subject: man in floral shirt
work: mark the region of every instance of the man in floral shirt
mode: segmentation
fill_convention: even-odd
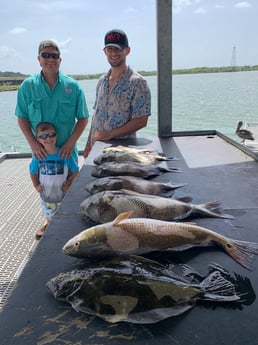
[[[84,152],[84,157],[87,157],[95,141],[100,140],[108,140],[116,138],[132,138],[136,137],[136,131],[146,126],[148,118],[151,114],[151,93],[146,81],[142,76],[132,70],[126,63],[126,58],[130,51],[127,35],[122,30],[114,29],[105,34],[104,44],[105,42],[104,52],[111,67],[107,74],[100,78],[97,85],[96,92],[96,98],[94,106],[95,113],[92,119],[90,131]]]

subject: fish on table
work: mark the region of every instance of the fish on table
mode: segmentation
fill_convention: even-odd
[[[92,194],[80,203],[80,208],[83,215],[98,223],[104,223],[112,220],[121,213],[129,211],[133,211],[133,217],[139,217],[156,219],[168,221],[179,220],[185,219],[191,216],[202,215],[200,216],[231,219],[235,219],[233,216],[223,213],[219,201],[211,201],[204,204],[194,204],[189,202],[185,202],[180,200],[135,192],[128,190],[123,189],[119,190],[108,190]]]
[[[161,175],[166,172],[180,172],[180,169],[176,168],[166,168],[161,166],[149,165],[147,166],[135,163],[115,162],[107,162],[100,165],[96,165],[92,170],[91,175],[94,177],[120,176],[126,175],[131,176],[146,178],[150,178]]]
[[[188,223],[170,222],[147,218],[130,218],[132,212],[126,212],[121,214],[112,221],[107,223],[96,225],[81,232],[66,242],[62,249],[63,253],[72,256],[84,258],[89,257],[105,257],[111,255],[140,255],[157,251],[182,251],[194,247],[204,247],[216,245],[219,246],[238,263],[247,269],[252,270],[252,265],[255,258],[258,253],[258,243],[237,240],[229,238],[209,229]]]
[[[120,145],[116,145],[118,146],[111,146],[105,147],[102,151],[103,153],[110,152],[111,152],[136,153],[148,154],[153,152],[156,151],[152,148],[137,148],[126,146]]]
[[[207,300],[215,302],[238,302],[240,298],[233,282],[227,279],[220,270],[214,270],[205,278],[200,281],[193,282],[185,277],[181,277],[170,271],[163,265],[151,260],[135,256],[119,257],[87,265],[84,269],[61,273],[47,282],[48,291],[57,299],[69,303],[76,311],[94,315],[108,322],[113,323],[124,321],[139,324],[147,324],[156,323],[167,318],[179,315],[194,307],[198,300]]]
[[[103,191],[108,190],[116,190],[125,189],[133,191],[144,194],[157,195],[165,197],[171,197],[174,193],[176,188],[181,188],[187,184],[174,183],[171,181],[165,183],[143,179],[139,177],[129,176],[124,176],[110,176],[96,179],[86,184],[85,188],[88,192],[92,194]]]
[[[148,165],[157,164],[163,161],[173,161],[178,160],[174,157],[166,157],[161,155],[157,155],[138,153],[119,152],[109,151],[97,156],[94,160],[94,164],[99,165],[100,165],[107,162],[130,162],[137,163],[143,165]]]

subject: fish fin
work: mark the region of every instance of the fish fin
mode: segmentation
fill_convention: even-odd
[[[177,198],[175,199],[181,202],[188,203],[192,202],[192,198],[188,196],[186,197]]]
[[[224,248],[229,255],[242,266],[251,271],[253,270],[252,264],[258,254],[258,243],[242,241],[234,240],[230,240],[230,238],[224,247]]]
[[[113,221],[113,225],[115,226],[117,225],[122,221],[128,218],[130,218],[130,217],[133,213],[133,211],[127,211],[129,212],[125,212],[118,215]]]
[[[221,218],[230,219],[235,219],[235,217],[231,215],[227,214],[226,215],[221,207],[220,209],[221,202],[219,201],[213,201],[203,204],[195,205],[194,208],[194,212],[208,216]]]
[[[180,159],[177,158],[172,156],[170,157],[159,155],[153,157],[158,161],[176,161]]]
[[[220,301],[236,301],[240,299],[240,298],[236,293],[234,284],[232,284],[229,280],[225,279],[219,271],[214,271],[205,278],[200,284],[200,286],[204,289],[205,293],[203,297],[204,297],[204,299]]]
[[[137,196],[143,197],[146,196],[150,199],[152,198],[155,199],[161,198],[159,196],[155,195],[140,193],[139,193],[135,191],[124,189],[120,189],[119,191],[121,195],[121,192],[128,195]],[[112,191],[112,193],[114,192],[116,191]]]
[[[180,172],[182,171],[178,168],[166,168],[159,166],[158,169],[162,172]]]
[[[170,181],[165,184],[167,185],[174,188],[174,189],[186,186],[188,184],[184,183],[175,183],[172,181]]]
[[[191,225],[195,226],[198,224],[195,222],[191,222],[193,221],[189,222],[191,221],[187,222],[184,222],[182,223]]]
[[[171,156],[172,157],[167,157],[167,160],[172,161],[170,160],[176,161],[181,160],[179,158]]]
[[[138,195],[142,196],[142,193],[139,193],[135,191],[130,190],[123,188],[118,191],[128,195]]]

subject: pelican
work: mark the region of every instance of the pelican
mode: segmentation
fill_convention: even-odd
[[[243,124],[243,123],[244,122],[240,121],[239,120],[237,128],[235,134],[236,132],[236,135],[240,137],[242,140],[243,143],[244,141],[245,140],[254,140],[254,137],[252,132],[246,129],[241,129],[241,128]]]

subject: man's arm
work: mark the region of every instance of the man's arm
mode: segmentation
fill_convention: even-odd
[[[95,141],[100,140],[108,140],[113,139],[118,137],[122,137],[130,134],[131,133],[135,132],[146,126],[148,121],[148,115],[145,115],[138,118],[135,118],[129,121],[124,125],[120,127],[114,129],[110,131],[96,131],[94,135],[94,139]]]

